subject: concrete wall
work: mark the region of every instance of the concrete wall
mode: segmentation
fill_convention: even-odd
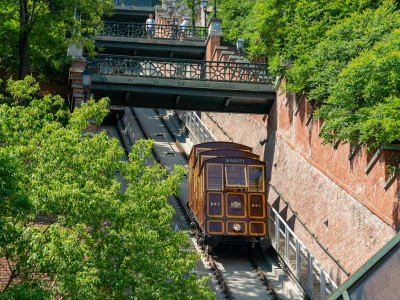
[[[348,144],[339,146],[335,151],[331,145],[321,145],[322,140],[318,136],[323,122],[308,117],[312,109],[311,105],[304,99],[298,104],[299,97],[280,94],[267,119],[261,115],[249,115],[214,113],[202,114],[202,120],[219,140],[231,140],[248,145],[268,163],[268,179],[298,214],[298,216],[332,254],[349,272],[353,273],[394,235],[399,226],[400,178],[399,173],[385,189],[385,183],[389,177],[387,165],[390,161],[392,165],[400,160],[400,150],[383,150],[369,172],[364,172],[374,153],[368,155],[365,149],[359,148],[350,159],[348,158],[353,149]],[[311,252],[339,285],[348,277],[338,267],[336,263],[328,256],[292,214],[274,190],[269,188],[269,203],[276,208]],[[269,138],[264,147],[258,142]]]

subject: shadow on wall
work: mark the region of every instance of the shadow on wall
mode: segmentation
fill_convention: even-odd
[[[400,232],[400,192],[399,190],[397,194],[398,200],[399,201],[395,204],[394,205],[392,213],[394,225],[394,228],[396,232]]]

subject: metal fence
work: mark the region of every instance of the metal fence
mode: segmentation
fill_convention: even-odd
[[[271,206],[270,210],[269,223],[269,231],[275,249],[283,259],[291,271],[296,277],[299,283],[311,298],[317,300],[323,300],[337,289],[337,286],[321,266],[304,245],[294,233],[275,209]]]
[[[194,111],[184,111],[176,110],[176,113],[180,119],[186,127],[198,142],[199,143],[210,142],[215,141],[217,140],[213,134],[211,133],[203,122]]]
[[[187,60],[156,58],[140,57],[100,55],[89,61],[89,67],[96,74],[136,77],[145,77],[204,81],[223,82],[229,82],[267,84],[272,84],[272,77],[267,74],[267,65],[259,63],[242,63]]]
[[[148,38],[165,39],[187,41],[206,41],[208,31],[206,27],[189,26],[185,27],[183,26],[163,25],[155,24],[151,26],[141,23],[121,22],[105,21],[103,29],[98,35],[102,36],[131,37],[136,38]]]
[[[153,7],[157,5],[162,5],[162,1],[160,0],[114,0],[115,6],[128,6],[147,7]]]

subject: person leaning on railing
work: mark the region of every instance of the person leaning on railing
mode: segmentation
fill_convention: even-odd
[[[172,31],[171,35],[171,39],[173,39],[173,40],[177,39],[177,29],[178,23],[175,17],[175,15],[172,19],[171,23],[170,23]]]
[[[155,21],[152,14],[150,14],[148,19],[146,21],[146,28],[147,38],[153,38],[154,34]]]

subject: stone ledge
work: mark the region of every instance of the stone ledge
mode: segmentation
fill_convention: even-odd
[[[395,170],[393,174],[389,176],[389,177],[385,183],[384,184],[384,189],[387,190],[395,180],[398,176],[399,174],[400,176],[400,162],[395,168]]]

